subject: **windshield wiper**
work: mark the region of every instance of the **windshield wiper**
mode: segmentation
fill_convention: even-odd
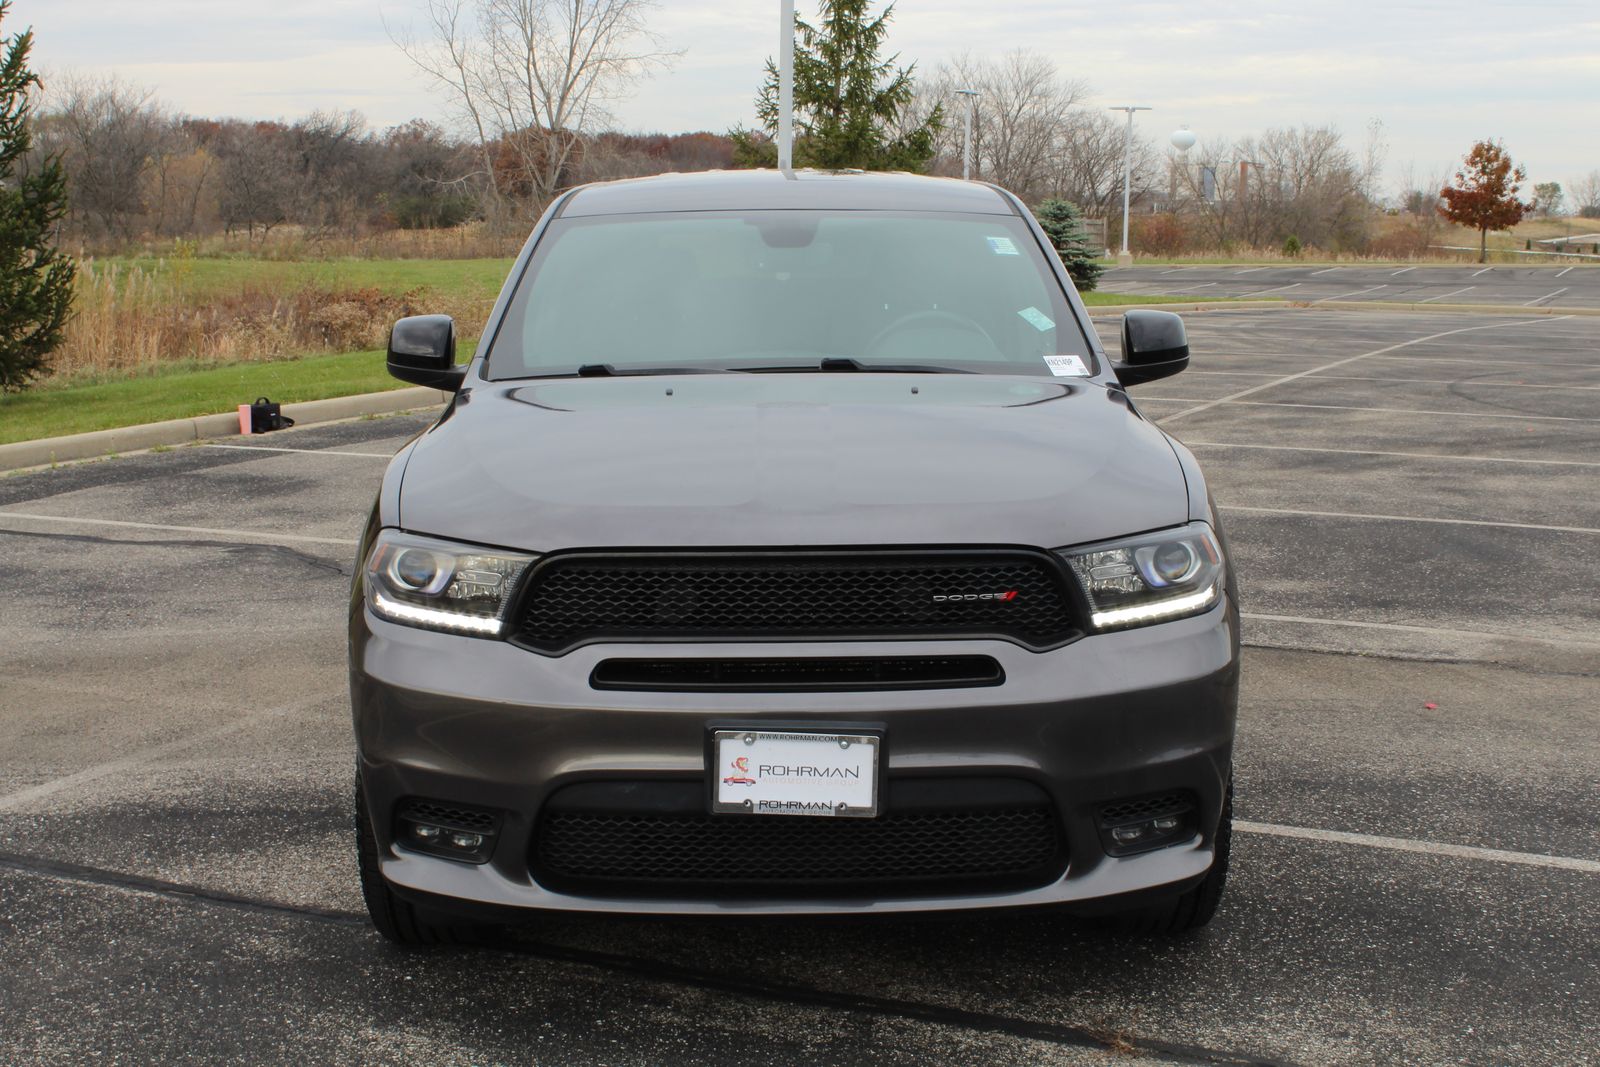
[[[784,365],[767,365],[735,368],[740,371],[753,373],[776,372],[822,372],[826,373],[841,372],[893,373],[930,374],[951,373],[969,374],[978,372],[946,366],[911,364],[895,364],[864,362],[853,357],[828,356],[815,363]]]
[[[584,377],[666,375],[727,373],[727,371],[715,368],[703,367],[659,367],[651,366],[619,368],[609,363],[591,363],[580,365],[575,376]]]

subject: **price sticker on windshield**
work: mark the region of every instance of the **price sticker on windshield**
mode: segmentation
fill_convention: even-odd
[[[1044,360],[1053,376],[1067,376],[1088,377],[1089,371],[1081,358],[1075,355],[1045,355]]]

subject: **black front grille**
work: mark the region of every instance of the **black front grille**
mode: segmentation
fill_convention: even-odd
[[[1195,809],[1196,799],[1193,793],[1184,791],[1148,796],[1112,804],[1103,805],[1099,810],[1099,818],[1101,826],[1108,827],[1164,816],[1184,814]]]
[[[399,819],[421,822],[453,829],[483,833],[497,832],[499,821],[498,815],[486,810],[462,807],[421,799],[410,799],[401,803],[398,810]]]
[[[674,788],[663,783],[616,785],[603,794],[608,802],[589,805],[555,799],[540,817],[532,864],[536,879],[554,889],[603,895],[698,894],[797,898],[875,892],[921,896],[970,887],[994,891],[1047,884],[1065,869],[1065,852],[1052,807],[1043,792],[1018,781],[926,783],[919,801],[913,790],[903,790],[900,804],[891,789],[888,812],[874,819],[705,814],[702,785],[687,786],[688,803],[643,804],[651,794]]]
[[[991,656],[933,657],[804,657],[773,659],[743,658],[605,659],[591,673],[591,684],[595,689],[614,690],[712,692],[716,691],[779,692],[859,691],[996,686],[1004,681],[1003,669]]]
[[[520,605],[517,640],[540,651],[557,652],[596,639],[775,639],[1000,637],[1034,648],[1054,647],[1078,635],[1072,602],[1061,566],[1045,553],[1022,550],[967,551],[901,550],[894,551],[795,553],[578,553],[549,556],[532,571]]]

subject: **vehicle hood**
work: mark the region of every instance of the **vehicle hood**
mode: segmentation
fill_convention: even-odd
[[[647,547],[926,544],[1011,544],[1051,548],[1109,538],[1187,521],[1187,491],[1179,463],[1162,433],[1132,412],[1121,394],[1086,380],[1051,382],[1004,376],[835,373],[768,373],[591,378],[477,384],[459,395],[449,415],[415,443],[402,479],[398,522],[411,531],[490,545],[542,552],[584,547]]]

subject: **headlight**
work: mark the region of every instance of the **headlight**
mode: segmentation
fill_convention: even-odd
[[[1094,631],[1103,631],[1143,625],[1201,613],[1220,601],[1225,580],[1225,561],[1215,535],[1207,524],[1199,522],[1180,528],[1092,546],[1058,550],[1071,567],[1088,596],[1092,611],[1091,620]]]
[[[397,623],[478,636],[500,636],[504,617],[519,579],[534,557],[512,554],[386,530],[379,532],[365,563],[366,603],[376,615]]]

